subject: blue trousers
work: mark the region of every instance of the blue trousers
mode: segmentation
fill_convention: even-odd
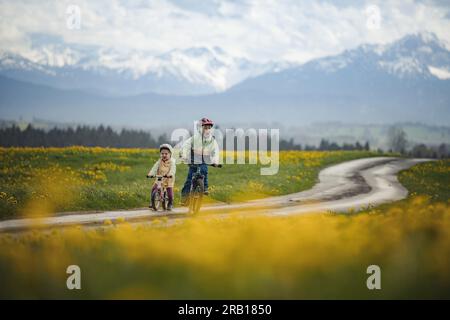
[[[192,177],[195,173],[197,170],[197,166],[200,166],[200,171],[201,173],[204,177],[204,186],[206,191],[208,188],[208,165],[206,164],[199,164],[197,165],[190,165],[187,177],[181,192],[182,197],[187,197],[189,194],[191,187],[192,181]]]

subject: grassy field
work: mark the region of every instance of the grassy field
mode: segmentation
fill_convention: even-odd
[[[68,148],[0,148],[0,218],[47,215],[54,212],[75,211],[84,211],[134,208],[147,206],[152,181],[145,179],[146,174],[159,156],[157,150],[131,149],[116,149],[72,147]],[[310,188],[316,181],[318,173],[325,166],[348,160],[378,155],[374,153],[360,151],[334,152],[280,152],[280,172],[273,176],[260,176],[261,165],[226,165],[221,169],[211,168],[209,176],[210,184],[210,198],[213,201],[234,202],[290,193]],[[175,191],[176,201],[187,173],[187,165],[178,165]]]
[[[431,201],[448,202],[450,198],[450,160],[440,160],[438,161],[428,162],[416,165],[408,170],[402,171],[399,175],[399,180],[410,192],[410,196],[420,195],[425,196]]]
[[[33,232],[22,235],[0,235],[0,298],[69,298],[212,299],[216,298],[231,299],[329,299],[375,299],[450,298],[450,211],[448,195],[449,160],[414,167],[401,173],[401,180],[413,193],[407,200],[352,215],[315,213],[283,217],[240,217],[231,215],[229,219],[190,219],[168,227],[163,219],[144,226],[133,226],[123,222],[112,227],[96,229],[73,228],[45,233]],[[69,291],[66,287],[66,267],[73,264],[80,265],[82,290]],[[381,267],[381,290],[367,290],[367,267],[375,264]]]

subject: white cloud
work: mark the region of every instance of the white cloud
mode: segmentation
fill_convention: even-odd
[[[447,69],[442,69],[430,66],[428,66],[428,68],[431,74],[432,74],[438,78],[442,80],[445,80],[450,79],[450,71],[446,70]]]
[[[103,52],[115,51],[114,60],[107,53],[100,63],[131,68],[138,72],[143,72],[152,66],[152,57],[176,49],[184,49],[192,47],[220,47],[236,58],[246,58],[253,62],[285,61],[301,63],[313,58],[339,53],[343,50],[355,47],[362,43],[385,43],[393,41],[407,34],[426,30],[437,34],[440,39],[450,43],[449,22],[449,7],[435,2],[420,2],[411,0],[373,1],[341,1],[340,6],[331,1],[307,1],[287,0],[207,1],[203,4],[193,0],[139,1],[101,0],[97,1],[79,0],[50,1],[0,0],[0,51],[8,50],[20,54],[37,62],[45,60],[56,65],[76,62],[79,57],[72,51],[65,51],[57,46],[66,44],[71,47],[86,48]],[[66,27],[66,9],[69,4],[79,5],[81,12],[81,30],[71,30]],[[379,28],[367,28],[367,6],[378,6],[381,17]],[[34,38],[34,34],[45,34],[61,39],[61,43],[37,44]],[[200,70],[207,67],[196,61],[185,61],[194,68]]]

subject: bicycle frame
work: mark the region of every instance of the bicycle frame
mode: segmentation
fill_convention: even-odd
[[[196,172],[193,174],[191,182],[191,193],[201,182],[202,189],[204,189],[204,176],[201,172],[200,165],[196,165]]]
[[[151,196],[151,206],[156,212],[159,208],[159,206],[162,202],[163,211],[167,209],[168,198],[166,189],[163,184],[163,179],[166,176],[158,175],[156,177],[156,190],[152,191]]]
[[[156,182],[157,188],[158,191],[162,191],[165,190],[165,189],[162,184],[163,176],[156,176],[156,180],[157,178]]]

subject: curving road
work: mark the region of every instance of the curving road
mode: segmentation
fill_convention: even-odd
[[[389,157],[376,157],[349,161],[323,169],[319,175],[319,181],[312,189],[297,193],[234,204],[209,205],[202,208],[202,213],[209,214],[226,214],[238,212],[244,214],[288,215],[312,212],[357,210],[366,207],[403,199],[407,196],[408,192],[397,180],[397,173],[414,165],[421,162],[430,161],[429,159],[405,159]],[[96,225],[101,224],[106,220],[114,221],[120,218],[129,221],[146,221],[163,217],[179,219],[186,217],[187,208],[175,208],[171,213],[160,212],[156,213],[146,209],[63,215],[39,219],[20,219],[0,221],[0,231],[22,231],[33,227],[48,228],[75,225]]]

